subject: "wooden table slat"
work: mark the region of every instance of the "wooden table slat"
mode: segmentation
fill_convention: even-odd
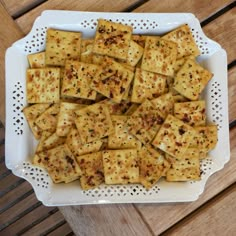
[[[228,95],[229,101],[229,121],[230,123],[235,120],[236,120],[236,104],[235,100],[236,88],[236,66],[234,66],[230,71],[229,69],[228,82],[228,91],[229,97]]]
[[[176,1],[168,0],[164,1],[160,0],[151,0],[134,10],[136,12],[149,12],[166,13],[187,12],[192,13],[201,21],[205,20],[234,1],[232,0],[226,0],[222,1],[222,0],[206,1],[202,1],[180,0],[174,0]]]
[[[31,229],[24,233],[24,236],[41,235],[47,231],[51,229],[50,228],[64,220],[62,215],[60,211],[57,211],[57,212],[51,215],[43,221],[35,226],[31,228]]]
[[[11,16],[15,17],[30,9],[43,2],[45,0],[23,0],[19,1],[11,0],[0,0],[0,2],[6,9]]]
[[[60,0],[50,0],[42,4],[31,11],[30,11],[17,19],[16,21],[24,33],[27,34],[30,30],[36,17],[40,15],[42,11],[50,9],[59,10],[64,10],[85,11],[91,11],[93,12],[98,11],[107,12],[105,11],[113,12],[117,11],[117,12],[125,10],[129,7],[132,6],[137,3],[141,1],[139,0],[133,0],[125,1],[127,0],[112,1],[96,0],[98,1],[90,0],[85,0],[87,1],[79,0],[76,1],[72,0],[66,0],[68,1]]]
[[[236,184],[235,184],[222,194],[202,208],[198,211],[191,217],[186,220],[165,235],[179,236],[179,235],[183,236],[187,236],[189,235],[193,236],[206,235],[235,235],[236,229],[236,213],[235,215],[236,209]]]
[[[45,218],[49,216],[50,212],[51,211],[56,208],[48,207],[46,207],[42,205],[40,206],[38,206],[38,207],[15,222],[8,227],[4,229],[1,233],[7,235],[15,235],[28,227],[33,227],[32,224],[36,224],[35,222],[39,221],[40,219],[44,217]],[[20,204],[22,203],[20,203],[16,205],[16,210],[18,211],[17,207],[21,207]],[[25,207],[30,206],[30,204],[25,204]],[[61,217],[62,221],[64,218],[62,215]],[[69,229],[71,228],[66,224]],[[21,210],[26,210],[27,208],[23,209]],[[13,214],[15,214],[14,211]],[[31,198],[33,197],[28,197]]]
[[[67,223],[66,223],[62,225],[47,235],[48,236],[55,236],[62,235],[66,235],[70,234],[70,236],[74,235],[73,231],[72,230]]]
[[[147,236],[152,235],[144,222],[140,216],[137,212],[132,204],[118,204],[114,205],[101,205],[79,206],[75,207],[73,206],[61,207],[59,208],[71,226],[76,235],[82,236],[97,235],[101,235],[105,236],[116,235],[143,236],[143,235]]]
[[[217,172],[212,176],[209,179],[206,184],[204,194],[200,196],[200,197],[197,201],[189,203],[155,204],[137,204],[137,207],[147,222],[153,230],[156,235],[160,234],[172,226],[213,197],[215,196],[236,181],[235,169],[236,169],[236,158],[232,158],[236,156],[236,128],[231,130],[230,134],[231,144],[231,158],[229,162],[225,165],[223,169]]]
[[[5,9],[1,3],[0,6],[0,20],[1,24],[0,29],[1,29],[0,40],[0,60],[1,64],[0,71],[0,85],[1,83],[0,90],[0,121],[5,124],[5,52],[8,47],[19,38],[23,37],[23,34],[17,25],[10,16]]]

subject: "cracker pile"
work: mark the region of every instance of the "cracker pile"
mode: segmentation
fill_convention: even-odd
[[[108,184],[119,184],[140,183],[147,189],[153,187],[162,176],[168,181],[179,181],[200,180],[200,159],[206,157],[208,152],[214,148],[217,142],[217,125],[206,123],[206,106],[205,101],[200,99],[200,95],[213,74],[198,64],[195,59],[200,53],[188,25],[184,25],[162,36],[132,35],[132,27],[99,19],[94,39],[84,39],[81,32],[70,32],[53,29],[47,29],[45,52],[28,55],[30,67],[27,71],[27,101],[29,105],[23,111],[34,136],[39,142],[33,157],[33,163],[47,170],[54,183],[68,183],[75,180],[80,180],[81,187],[85,190],[96,187],[103,183]]]

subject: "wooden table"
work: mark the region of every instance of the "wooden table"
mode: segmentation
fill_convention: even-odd
[[[173,1],[149,0],[119,0],[115,1],[95,0],[69,0],[65,1],[61,0],[26,0],[22,1],[6,0],[0,0],[0,47],[1,51],[0,58],[0,107],[1,135],[1,160],[0,185],[10,190],[1,196],[1,221],[4,217],[4,226],[0,234],[7,235],[13,235],[19,232],[29,235],[37,235],[41,234],[54,235],[80,235],[155,235],[163,234],[168,235],[235,235],[236,229],[236,139],[236,65],[235,61],[236,43],[236,15],[235,4],[233,0],[216,0],[212,1],[200,0],[177,0]],[[133,12],[190,12],[196,15],[200,21],[206,35],[219,43],[226,49],[228,56],[229,117],[229,123],[231,147],[231,159],[222,170],[213,175],[208,181],[204,192],[197,201],[190,203],[154,204],[124,204],[59,207],[60,212],[55,208],[47,208],[38,203],[28,183],[11,175],[7,171],[3,173],[4,165],[2,160],[4,140],[5,108],[5,94],[4,87],[5,83],[4,68],[4,52],[13,42],[27,34],[37,16],[45,9],[56,9],[88,11]],[[25,221],[30,221],[23,231],[10,229],[12,225],[20,228]],[[32,211],[42,215],[43,220],[34,220]],[[22,199],[14,204],[14,199],[18,198],[21,193]],[[9,207],[5,211],[2,207],[8,203]],[[61,212],[65,216],[66,222],[62,217]],[[20,202],[24,205],[23,211]]]

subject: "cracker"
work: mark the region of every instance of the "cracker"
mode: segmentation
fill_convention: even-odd
[[[44,141],[53,134],[54,133],[52,133],[49,131],[42,131],[42,134],[40,139],[37,145],[36,149],[35,154],[37,154],[44,150]]]
[[[86,154],[99,151],[103,144],[103,140],[102,139],[90,142],[91,143],[82,143],[77,128],[73,127],[72,127],[66,138],[66,143],[74,155],[75,157]]]
[[[86,190],[97,187],[98,186],[102,183],[104,182],[103,164],[102,153],[103,152],[95,152],[97,153],[93,153],[77,157],[76,159],[81,169],[82,173],[82,175],[80,179],[80,183],[83,190]]]
[[[58,136],[66,136],[69,132],[71,128],[75,123],[74,122],[76,117],[75,112],[76,110],[81,109],[85,107],[85,105],[74,103],[65,102],[61,102],[60,105],[60,110],[58,116],[58,120],[57,125],[56,132]]]
[[[23,111],[25,117],[33,134],[36,139],[40,139],[40,138],[42,134],[42,130],[36,125],[35,120],[48,108],[50,104],[35,104],[24,108]]]
[[[186,123],[192,126],[201,126],[206,124],[206,110],[205,101],[203,100],[199,101],[185,102],[179,103],[175,103],[174,108],[174,116]]]
[[[165,159],[163,154],[150,146],[143,146],[139,151],[138,149],[140,177],[139,175],[140,183],[147,189],[149,189],[154,186],[157,182],[166,172],[170,167],[170,165]]]
[[[143,35],[139,35],[133,34],[131,38],[132,40],[138,44],[143,48],[145,47],[145,43],[146,39],[147,36]]]
[[[45,66],[45,52],[38,52],[40,53],[36,53],[27,55],[28,61],[30,65],[30,68],[44,68]]]
[[[133,67],[135,67],[141,58],[143,54],[144,49],[140,45],[135,42],[131,40],[129,46],[128,53],[126,61],[127,64]]]
[[[116,23],[101,19],[99,19],[95,37],[94,41],[93,52],[98,54],[105,55],[116,58],[120,59],[125,60],[127,59],[127,55],[131,38],[132,31],[132,27],[128,26],[118,23]]]
[[[67,60],[65,64],[65,71],[62,84],[61,95],[64,96],[80,98],[86,99],[95,100],[96,96],[96,91],[92,90],[90,87],[91,80],[93,79],[99,68],[99,66],[91,64],[75,61]]]
[[[133,78],[134,73],[127,69],[117,62],[116,62],[110,58],[106,58],[100,70],[92,81],[91,84],[91,88],[98,92],[102,94],[106,97],[111,99],[115,102],[119,104],[125,94],[126,90],[128,90],[130,85]]]
[[[161,127],[158,132],[152,143],[154,146],[173,156],[178,158],[182,156],[183,156],[194,136],[195,132],[193,128],[180,120],[169,114]]]
[[[162,114],[163,118],[167,118],[165,117],[169,114],[173,114],[174,106],[174,99],[171,93],[167,93],[155,99],[151,100],[151,102],[155,108],[157,110]]]
[[[177,48],[178,48],[177,58],[179,58],[191,55],[196,56],[200,55],[200,52],[192,35],[190,27],[186,24],[185,24],[165,35],[161,38],[175,42],[178,46]]]
[[[151,72],[146,71],[139,68],[136,68],[135,74],[134,77],[134,81],[131,99],[131,101],[137,103],[141,103],[146,99],[153,99],[158,97],[164,93],[165,91],[167,77],[163,75],[158,74]]]
[[[59,104],[52,104],[51,106],[38,117],[35,122],[38,127],[43,130],[47,130],[51,132],[54,132],[56,130],[57,122],[57,116],[59,112],[60,106]]]
[[[186,97],[191,100],[196,100],[198,99],[200,94],[207,84],[210,79],[212,78],[213,74],[199,65],[193,60],[192,59],[188,59],[178,72],[175,78],[174,86],[173,88],[182,95]]]
[[[26,85],[27,95],[27,102],[30,103],[55,103],[59,102],[60,98],[60,69],[58,68],[40,68],[38,69],[27,69]]]
[[[165,40],[157,36],[147,36],[143,56],[141,68],[144,70],[150,71],[156,73],[157,73],[168,76],[173,76],[174,72],[174,67],[176,59],[177,53],[177,47],[176,43],[170,42],[172,41]]]
[[[81,176],[81,170],[75,159],[73,155],[67,146],[68,145],[61,145],[55,148],[54,148],[47,151],[47,156],[42,159],[43,164],[46,169],[48,172],[54,183],[58,183],[63,182],[68,183],[73,181],[77,179]]]
[[[139,181],[139,171],[138,160],[137,151],[134,149],[127,149],[125,150],[107,150],[102,152],[103,154],[103,162],[105,179],[105,183],[108,184],[119,184],[138,183]]]
[[[194,127],[196,133],[191,143],[190,144],[191,147],[197,147],[201,150],[206,153],[215,148],[216,145],[218,140],[217,130],[217,126],[215,125],[209,125],[205,126],[202,126]]]
[[[111,149],[125,149],[130,148],[128,149],[135,148],[140,148],[142,144],[141,143],[140,141],[136,139],[133,135],[129,134],[129,133],[126,126],[126,122],[128,118],[127,116],[112,116],[111,118],[112,120],[115,131],[115,132],[109,135],[108,140],[108,148]]]
[[[110,134],[114,131],[108,107],[103,104],[97,103],[93,105],[91,105],[83,109],[76,111],[76,115],[77,117],[75,121],[76,126],[79,132],[82,143],[88,143],[93,141],[98,140],[109,135]]]
[[[146,100],[145,102],[140,105],[137,109],[129,118],[127,122],[127,124],[129,132],[142,142],[144,144],[150,143],[153,139],[161,125],[163,121],[162,115],[155,108],[149,100]]]
[[[46,53],[45,57],[46,65],[59,66],[64,66],[66,58],[67,59],[79,60],[80,58],[81,37],[81,33],[79,32],[72,32],[53,29],[49,29],[47,30],[46,41]]]
[[[81,42],[81,50],[80,61],[86,63],[91,63],[89,64],[93,63],[93,44],[94,40],[92,39],[82,39]]]
[[[169,181],[182,181],[199,180],[201,179],[200,174],[200,168],[199,153],[197,149],[194,149],[188,148],[181,158],[170,157],[172,160],[171,166],[169,170],[167,171],[166,176],[166,180]]]
[[[111,100],[107,99],[101,101],[98,103],[102,104],[106,104],[104,105],[108,106],[109,112],[111,115],[121,115],[125,113],[126,113],[126,111],[130,108],[131,104],[129,101],[121,101],[120,103],[116,103]]]
[[[64,144],[66,140],[66,137],[61,137],[56,134],[56,133],[54,133],[49,136],[43,141],[42,140],[41,149],[43,151],[48,150],[54,148],[59,145]]]

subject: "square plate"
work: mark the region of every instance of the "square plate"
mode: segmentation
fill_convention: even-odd
[[[50,206],[90,204],[111,203],[166,202],[183,202],[196,200],[203,191],[206,182],[210,175],[223,168],[230,158],[228,118],[227,62],[226,52],[220,45],[206,37],[201,28],[199,21],[194,15],[190,14],[175,13],[171,14],[141,13],[105,13],[62,11],[44,11],[41,16],[37,18],[30,33],[22,39],[14,43],[6,52],[6,146],[5,144],[6,165],[14,174],[27,180],[33,187],[37,197],[45,205]],[[39,52],[45,49],[45,37],[47,28],[52,28],[83,32],[83,37],[92,37],[95,33],[98,18],[102,18],[125,24],[132,25],[135,34],[161,35],[174,29],[181,25],[187,23],[190,27],[201,53],[197,60],[206,68],[215,74],[207,86],[203,94],[203,98],[207,101],[207,118],[208,122],[215,122],[218,126],[218,133],[219,139],[216,148],[209,154],[212,156],[201,161],[201,165],[202,177],[201,181],[196,181],[173,183],[168,183],[163,180],[159,181],[151,190],[147,191],[140,184],[126,185],[117,185],[109,186],[103,185],[98,188],[92,190],[86,191],[81,190],[78,180],[69,184],[53,184],[47,173],[42,169],[31,164],[31,156],[33,155],[37,142],[33,137],[22,112],[22,108],[27,105],[26,100],[26,85],[25,81],[26,69],[29,67],[27,59],[27,54]]]

